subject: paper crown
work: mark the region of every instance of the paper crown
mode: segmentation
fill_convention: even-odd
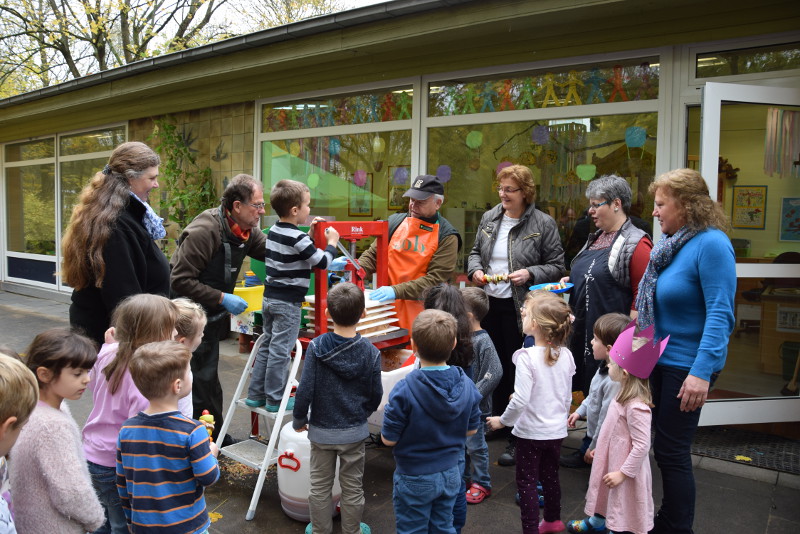
[[[651,343],[654,339],[654,329],[653,325],[647,327],[636,335],[636,322],[632,321],[624,331],[619,335],[610,352],[610,358],[618,365],[632,375],[646,380],[650,375],[660,356],[668,344],[669,336],[657,343]],[[645,338],[646,342],[636,350],[633,345],[634,338]]]

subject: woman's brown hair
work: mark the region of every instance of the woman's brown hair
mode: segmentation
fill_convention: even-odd
[[[536,186],[531,172],[529,168],[523,165],[512,165],[502,169],[497,175],[497,183],[504,179],[513,179],[520,188],[526,204],[528,206],[534,202],[536,198]]]
[[[109,389],[112,394],[116,393],[121,383],[133,352],[142,345],[150,342],[172,340],[178,316],[178,308],[168,299],[159,295],[145,294],[139,294],[127,298],[121,302],[113,312],[111,323],[115,328],[115,337],[119,344],[116,355],[112,362],[105,367],[103,372],[109,384]]]
[[[700,231],[713,227],[725,232],[729,229],[729,222],[720,205],[710,197],[708,187],[701,174],[696,170],[684,168],[669,171],[659,176],[649,187],[649,192],[654,195],[659,189],[665,189],[664,193],[672,197],[676,200],[686,219],[686,226],[692,230]]]
[[[94,176],[89,184],[83,189],[73,210],[70,222],[62,240],[63,261],[61,271],[62,280],[76,290],[82,290],[92,284],[96,287],[102,287],[105,273],[105,261],[103,257],[103,250],[114,228],[120,213],[130,202],[130,182],[140,179],[145,171],[160,164],[160,158],[150,147],[140,142],[128,142],[120,145],[113,151],[105,168]]]

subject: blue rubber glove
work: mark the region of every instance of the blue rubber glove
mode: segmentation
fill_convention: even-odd
[[[228,312],[234,315],[238,315],[245,311],[248,306],[247,301],[240,297],[232,294],[225,293],[223,296],[222,305]]]
[[[346,257],[341,256],[334,259],[329,263],[328,268],[329,271],[343,271],[348,261]]]
[[[392,286],[384,286],[376,289],[371,292],[369,296],[370,299],[380,302],[395,300],[396,296],[395,291]]]

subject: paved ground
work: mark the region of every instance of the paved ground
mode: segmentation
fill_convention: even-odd
[[[800,477],[707,458],[696,458],[697,504],[695,531],[699,534],[724,532],[778,534],[795,534],[800,531]],[[289,518],[281,510],[276,476],[270,472],[261,495],[254,520],[245,522],[245,516],[253,490],[255,477],[235,465],[224,463],[225,473],[221,481],[207,491],[207,504],[216,519],[209,532],[241,534],[267,532],[279,534],[303,533],[305,525]],[[0,343],[22,352],[36,333],[50,327],[67,325],[68,307],[61,297],[61,302],[0,291]],[[479,505],[469,507],[467,524],[463,534],[519,532],[519,509],[514,503],[514,468],[491,466],[494,493],[491,498]],[[391,534],[395,532],[391,498],[391,480],[394,464],[389,448],[369,448],[364,479],[366,501],[364,519],[376,534]],[[560,473],[562,490],[562,518],[566,520],[583,516],[583,500],[589,475],[588,470],[562,469]],[[233,394],[247,356],[237,354],[238,343],[232,338],[222,343],[220,374],[225,394]],[[231,431],[236,437],[243,438],[249,434],[249,417],[243,412],[238,412]],[[83,423],[91,407],[91,397],[86,396],[71,406],[79,425]],[[490,456],[494,461],[503,451],[504,441],[491,441]],[[655,500],[660,503],[660,480],[657,467],[653,464]],[[565,448],[576,447],[582,436],[580,432],[573,432],[565,442]],[[340,532],[336,521],[335,532]]]

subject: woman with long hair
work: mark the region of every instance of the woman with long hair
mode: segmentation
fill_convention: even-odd
[[[158,167],[161,159],[150,147],[140,142],[127,142],[118,146],[112,153],[105,167],[97,173],[81,193],[62,241],[63,264],[61,270],[62,280],[73,288],[70,321],[73,328],[83,331],[99,345],[103,343],[105,330],[109,327],[111,314],[119,302],[129,296],[141,293],[150,293],[166,296],[169,291],[169,265],[155,241],[166,236],[161,219],[148,204],[148,195],[151,189],[158,187]]]

